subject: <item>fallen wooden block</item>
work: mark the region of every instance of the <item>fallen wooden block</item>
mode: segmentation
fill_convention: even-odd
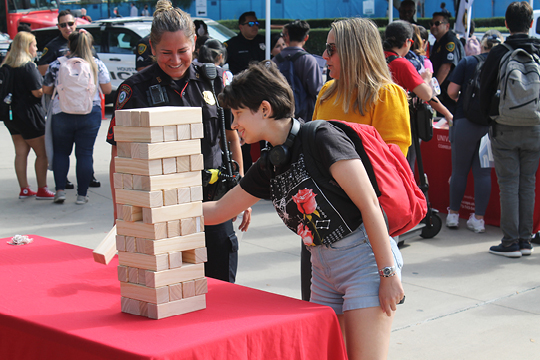
[[[109,232],[98,246],[94,249],[93,254],[94,260],[99,263],[107,265],[114,256],[116,252],[116,239],[117,229],[115,224]]]
[[[197,296],[161,304],[148,304],[148,317],[154,319],[159,319],[175,315],[179,315],[204,309],[206,308],[206,303],[205,294]]]

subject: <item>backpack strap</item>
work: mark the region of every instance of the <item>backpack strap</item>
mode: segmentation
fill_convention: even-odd
[[[391,55],[386,58],[386,63],[389,64],[396,59],[400,57],[396,55]]]

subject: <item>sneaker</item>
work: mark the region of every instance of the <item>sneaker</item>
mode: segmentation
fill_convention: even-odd
[[[490,247],[490,248],[489,252],[493,254],[500,255],[513,258],[518,258],[522,256],[522,253],[521,253],[519,244],[517,243],[512,244],[508,246],[504,246],[502,243],[499,245]]]
[[[77,195],[77,197],[76,204],[79,205],[83,205],[87,203],[88,201],[88,196]]]
[[[66,178],[66,182],[65,189],[70,189],[68,190],[74,189],[74,184],[72,183]]]
[[[93,174],[92,178],[91,183],[90,181],[89,187],[95,188],[99,188],[101,185],[101,183],[96,179],[95,178]]]
[[[32,191],[29,187],[25,188],[22,188],[19,195],[19,199],[25,199],[36,195],[36,192]]]
[[[449,228],[453,229],[457,229],[459,226],[459,214],[454,214],[449,212],[446,219],[446,226]]]
[[[39,188],[36,194],[36,199],[39,200],[53,200],[55,196],[55,193],[49,190],[48,187],[42,187],[44,188]]]
[[[467,226],[468,228],[476,233],[481,233],[485,232],[485,223],[483,219],[476,219],[475,215],[473,212],[467,222]]]
[[[522,255],[525,256],[531,255],[531,254],[534,250],[534,249],[530,241],[519,240],[519,249]]]
[[[65,200],[66,199],[66,195],[64,190],[57,190],[54,199],[54,203],[62,204]]]

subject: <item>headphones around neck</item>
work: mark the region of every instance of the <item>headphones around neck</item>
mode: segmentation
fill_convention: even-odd
[[[293,118],[293,122],[285,143],[274,147],[269,146],[262,150],[260,156],[259,165],[260,169],[271,177],[274,177],[274,167],[280,167],[290,163],[291,154],[290,150],[299,131],[301,126],[299,121]]]

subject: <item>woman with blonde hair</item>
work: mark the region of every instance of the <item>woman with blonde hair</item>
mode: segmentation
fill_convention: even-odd
[[[75,144],[77,187],[77,195],[76,204],[82,205],[88,202],[87,191],[93,175],[93,152],[95,140],[101,124],[101,101],[99,92],[96,85],[96,91],[91,95],[92,105],[91,113],[85,114],[74,114],[62,112],[58,94],[52,99],[52,124],[54,159],[53,169],[56,186],[56,194],[54,202],[61,204],[66,200],[65,192],[66,180],[70,162],[69,158]],[[68,38],[69,53],[68,58],[80,58],[84,60],[90,65],[94,80],[94,84],[98,85],[104,94],[109,94],[112,89],[109,72],[102,61],[94,57],[92,52],[93,38],[91,34],[82,29],[70,34]],[[46,94],[52,94],[55,86],[58,86],[60,67],[66,58],[60,58],[51,63],[45,75],[43,89]]]
[[[8,66],[12,68],[13,84],[12,105],[11,103],[12,119],[4,119],[4,123],[10,132],[15,148],[15,169],[20,188],[19,198],[22,199],[34,196],[38,199],[53,199],[54,195],[47,187],[47,169],[48,163],[46,154],[44,137],[45,129],[45,114],[41,104],[42,90],[42,78],[33,61],[37,53],[37,43],[34,35],[28,32],[19,32],[14,38],[11,48],[2,66]],[[30,189],[27,179],[27,160],[30,149],[36,153],[35,169],[38,186],[37,193]]]

